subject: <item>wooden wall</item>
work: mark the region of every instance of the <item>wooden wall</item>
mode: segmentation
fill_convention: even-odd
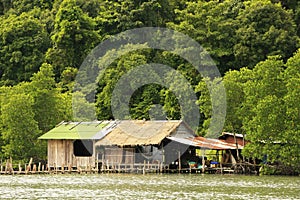
[[[84,167],[88,166],[95,167],[95,150],[94,148],[93,155],[89,157],[76,157],[73,152],[74,152],[73,147],[73,140],[48,140],[48,166],[51,167],[60,167],[64,166],[66,167],[70,165],[70,163],[72,167],[76,167],[81,166],[79,167]]]

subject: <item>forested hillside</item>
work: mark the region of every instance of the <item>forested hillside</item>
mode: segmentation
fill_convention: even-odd
[[[44,141],[36,140],[39,136],[52,128],[61,121],[82,120],[73,116],[72,95],[83,96],[80,92],[73,93],[74,80],[83,61],[93,48],[111,36],[133,28],[148,27],[166,27],[183,33],[194,39],[208,51],[222,74],[227,96],[227,113],[224,131],[246,134],[251,143],[244,151],[245,156],[260,158],[267,153],[269,161],[279,161],[288,166],[300,167],[300,61],[300,2],[296,0],[206,0],[191,1],[187,0],[116,0],[112,1],[104,0],[0,0],[0,142],[1,158],[11,157],[20,161],[32,157],[45,160],[46,148]],[[199,135],[205,135],[210,122],[211,112],[211,103],[206,79],[199,74],[192,65],[182,58],[167,51],[151,49],[144,49],[131,52],[120,57],[110,65],[98,83],[96,100],[92,103],[82,102],[78,110],[84,112],[90,107],[95,105],[98,119],[113,119],[111,108],[111,96],[115,85],[121,76],[136,66],[148,63],[161,63],[176,69],[190,82],[198,99],[196,103],[200,110],[201,120],[197,129]],[[181,119],[181,109],[177,98],[168,88],[155,84],[148,84],[135,91],[130,101],[130,114],[132,119],[150,119],[149,112],[154,105],[160,105],[168,119]],[[218,80],[212,80],[211,85],[217,84]]]

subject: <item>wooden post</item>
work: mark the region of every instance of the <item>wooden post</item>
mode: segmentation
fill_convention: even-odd
[[[71,173],[72,171],[72,167],[70,163],[68,165],[68,172]]]
[[[33,171],[34,174],[37,170],[37,167],[35,163],[33,166],[32,172]]]
[[[204,158],[205,154],[205,150],[202,149],[201,151],[202,153],[202,173],[205,173],[205,159]]]
[[[5,168],[5,175],[8,171],[8,162],[9,162],[7,158]]]
[[[180,151],[178,151],[178,169],[180,174],[181,168],[181,159],[180,154],[181,156]]]
[[[223,174],[223,171],[222,162],[220,162],[221,174]]]
[[[244,140],[245,136],[243,132],[243,148],[245,145],[245,138]],[[243,153],[243,158],[242,156],[243,162],[245,162],[245,157]]]
[[[38,167],[38,173],[42,172],[41,171],[41,162],[39,162]]]
[[[30,160],[25,172],[25,174],[28,174],[29,171],[31,171],[31,166],[33,159],[34,158],[30,158]]]
[[[13,164],[12,157],[10,157],[10,171],[13,175],[14,173]]]
[[[147,160],[144,160],[143,173],[144,175],[145,173],[146,161]]]
[[[55,172],[57,175],[58,170],[56,162],[55,164],[54,162]]]
[[[99,171],[99,161],[97,157],[96,170],[98,174]],[[98,155],[97,156],[98,158]]]
[[[162,164],[166,163],[165,162],[165,153],[163,143],[162,145]]]
[[[20,163],[19,162],[18,167],[19,170],[18,171],[20,175],[22,172],[22,168]]]
[[[109,161],[107,159],[106,164],[106,169],[108,170],[106,170],[109,174]]]
[[[239,157],[238,144],[236,137],[235,131],[234,133],[234,139],[236,146],[236,152],[237,158],[237,162],[239,162]]]
[[[104,154],[102,154],[101,158],[102,162],[101,160],[102,163],[101,168],[101,173],[104,169],[105,164],[104,159]]]

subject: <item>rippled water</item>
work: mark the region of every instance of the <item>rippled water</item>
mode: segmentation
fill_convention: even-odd
[[[283,177],[261,176],[220,175],[195,174],[189,175],[166,174],[162,175],[156,174],[143,175],[137,174],[94,174],[84,175],[30,175],[0,176],[0,199],[10,198],[17,199],[47,199],[51,198],[56,199],[300,199],[300,177]]]

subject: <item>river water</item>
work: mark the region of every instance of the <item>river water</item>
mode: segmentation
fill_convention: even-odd
[[[0,176],[0,199],[102,199],[300,199],[300,177],[266,176],[219,175],[199,174],[151,174],[147,175],[137,174],[78,174],[74,175],[14,175],[16,176],[4,175]]]

